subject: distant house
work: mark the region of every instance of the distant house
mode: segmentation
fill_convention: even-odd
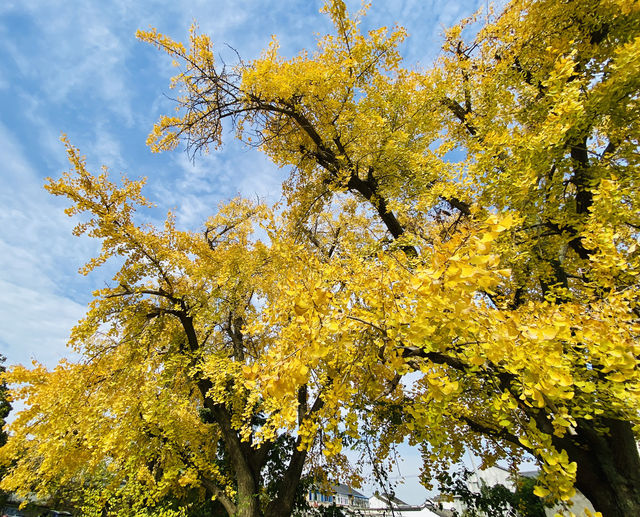
[[[307,500],[312,506],[327,505],[335,504],[337,506],[352,509],[365,509],[369,507],[369,498],[356,490],[344,484],[333,484],[330,490],[324,490],[318,487],[310,489],[307,494]]]
[[[496,465],[482,470],[477,470],[472,473],[467,480],[467,486],[470,491],[478,493],[482,486],[492,487],[500,484],[514,492],[516,488],[513,475],[509,470]],[[464,505],[459,495],[452,498],[439,498],[439,505],[444,511],[444,515],[452,515],[454,510],[459,514],[463,514],[464,509]],[[571,511],[577,515],[584,515],[584,510],[588,509],[593,513],[596,511],[585,496],[577,490],[575,495],[572,499]],[[531,471],[523,471],[518,473],[518,477],[535,478],[540,473],[535,470]],[[545,509],[546,517],[552,517],[561,510],[560,505],[554,507]]]
[[[410,505],[392,495],[384,495],[377,493],[369,498],[369,509],[366,513],[367,516],[374,517],[440,517],[440,515],[430,501],[427,501],[421,505]]]
[[[389,509],[391,508],[396,509],[401,506],[406,506],[408,504],[393,495],[383,495],[377,492],[369,498],[369,507],[373,509]]]
[[[483,470],[475,470],[466,480],[467,488],[472,492],[479,493],[482,486],[486,486],[490,487],[500,485],[504,486],[511,491],[515,491],[515,485],[510,471],[498,466],[493,466]],[[438,497],[438,504],[444,511],[445,515],[463,514],[465,509],[461,496],[456,495],[452,496]]]

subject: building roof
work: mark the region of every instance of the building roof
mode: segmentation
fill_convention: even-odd
[[[377,492],[373,495],[383,502],[391,505],[402,506],[407,506],[407,503],[401,500],[394,495],[392,496],[389,494],[381,494]]]
[[[360,498],[367,499],[367,497],[354,489],[344,484],[336,484],[332,486],[334,493],[344,495],[349,495]]]

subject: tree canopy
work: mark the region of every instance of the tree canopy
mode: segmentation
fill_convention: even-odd
[[[367,442],[381,460],[395,444],[407,439],[423,450],[425,483],[470,449],[489,461],[531,454],[543,469],[535,494],[546,499],[569,500],[577,486],[604,516],[640,514],[640,460],[636,443],[640,424],[639,187],[640,6],[623,0],[513,1],[497,16],[473,17],[446,31],[442,57],[428,70],[406,69],[397,48],[406,35],[400,27],[360,32],[362,12],[352,17],[341,0],[324,5],[335,32],[320,39],[317,50],[282,59],[275,38],[259,60],[230,67],[216,62],[212,41],[193,26],[188,48],[153,29],[137,35],[168,53],[180,70],[170,85],[179,91],[176,115],[161,117],[147,141],[155,152],[183,145],[194,154],[222,145],[223,127],[229,121],[246,144],[256,146],[291,174],[283,186],[286,204],[276,209],[236,199],[225,206],[197,232],[178,231],[170,213],[163,229],[140,225],[132,217],[137,206],[147,206],[140,180],[113,184],[106,173],[91,175],[77,149],[66,143],[73,170],[48,183],[49,192],[71,200],[70,214],[89,214],[75,229],[102,240],[102,253],[84,268],[85,274],[113,256],[125,257],[112,286],[98,291],[85,319],[74,329],[70,344],[86,358],[79,364],[61,364],[54,371],[15,369],[6,376],[27,403],[2,454],[12,465],[3,487],[48,492],[68,483],[94,488],[102,505],[117,493],[144,494],[140,508],[187,489],[218,498],[230,515],[289,515],[304,466],[331,474],[344,467],[343,445]],[[267,493],[268,461],[282,437],[290,437],[275,492]]]

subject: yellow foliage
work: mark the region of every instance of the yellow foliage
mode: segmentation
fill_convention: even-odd
[[[106,469],[113,488],[129,476],[155,494],[214,484],[233,505],[247,495],[212,460],[218,441],[238,440],[237,458],[291,436],[297,456],[325,469],[339,468],[343,444],[373,436],[375,458],[386,458],[394,444],[406,439],[424,449],[426,478],[470,449],[488,461],[531,453],[543,469],[535,494],[552,501],[572,498],[577,472],[599,462],[593,436],[616,458],[634,454],[640,416],[639,333],[640,221],[638,91],[640,87],[640,21],[635,3],[591,0],[580,2],[514,0],[467,41],[469,19],[446,32],[441,59],[427,71],[404,68],[397,46],[407,37],[401,27],[360,32],[360,14],[352,17],[341,0],[324,6],[335,32],[320,39],[316,50],[284,60],[274,39],[259,59],[233,69],[217,66],[210,39],[192,27],[188,48],[151,29],[137,36],[167,52],[181,69],[170,85],[180,90],[176,114],[159,119],[147,142],[154,151],[171,150],[183,141],[192,152],[221,145],[223,120],[234,119],[237,135],[292,172],[283,189],[287,204],[278,212],[237,199],[220,209],[200,233],[177,231],[171,215],[161,230],[133,223],[134,206],[150,206],[141,193],[143,181],[110,182],[106,172],[91,176],[77,150],[66,143],[73,170],[46,187],[72,201],[68,214],[90,214],[74,231],[101,239],[103,251],[82,270],[86,273],[113,256],[125,257],[112,287],[98,291],[88,313],[73,331],[71,343],[86,359],[84,364],[13,371],[7,377],[28,406],[16,421],[3,461],[17,461],[2,486],[45,493],[57,484]],[[154,472],[143,459],[152,456],[163,469]],[[251,233],[260,226],[268,237],[258,242]]]

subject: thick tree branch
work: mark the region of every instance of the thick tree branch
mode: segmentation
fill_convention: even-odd
[[[235,503],[231,500],[221,488],[207,478],[201,476],[201,481],[203,485],[208,490],[217,498],[224,507],[230,517],[237,514],[237,507]]]
[[[442,104],[449,109],[458,120],[462,122],[465,128],[471,136],[476,136],[477,130],[473,125],[468,122],[467,117],[470,112],[463,108],[459,103],[452,99],[448,97],[444,97],[442,100]]]
[[[464,415],[460,415],[460,419],[473,431],[486,436],[506,441],[533,454],[534,453],[533,449],[526,447],[519,441],[517,436],[509,432],[503,428],[499,428],[491,427],[490,425],[481,423],[474,420],[468,416]]]
[[[308,453],[308,447],[302,447],[302,437],[298,434],[287,469],[282,479],[276,498],[269,503],[265,512],[265,517],[272,517],[286,515],[290,515],[293,508],[298,482],[302,475],[303,469]],[[313,418],[324,406],[325,403],[320,392],[316,398],[312,406],[303,417],[303,421]],[[327,384],[331,384],[331,380],[329,380]]]

